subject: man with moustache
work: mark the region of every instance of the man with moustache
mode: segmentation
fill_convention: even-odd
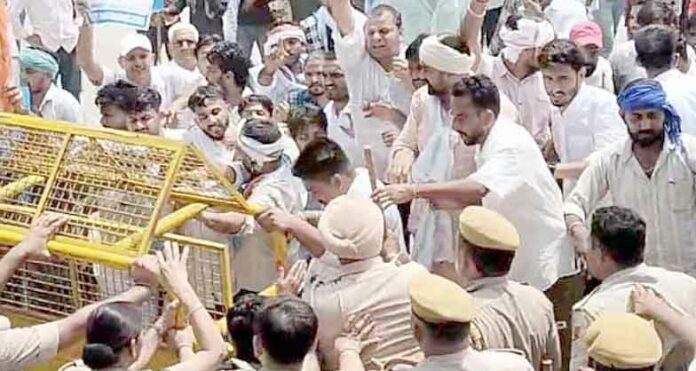
[[[634,209],[646,221],[646,262],[659,267],[696,275],[696,181],[694,155],[696,151],[696,139],[689,135],[681,133],[681,118],[673,106],[669,104],[664,90],[657,81],[642,79],[629,84],[618,98],[621,115],[627,127],[630,139],[605,152],[591,164],[581,175],[575,188],[566,200],[564,208],[566,224],[579,252],[589,251],[589,233],[586,223],[598,202],[609,194],[614,205]]]
[[[516,226],[520,233],[521,243],[510,268],[509,279],[529,284],[546,293],[557,306],[564,300],[573,300],[569,297],[555,297],[554,287],[561,277],[572,275],[576,272],[572,247],[567,239],[565,226],[563,220],[562,195],[548,169],[541,152],[530,134],[523,128],[500,115],[500,93],[491,79],[481,74],[463,78],[452,89],[452,126],[466,145],[477,146],[476,164],[477,170],[466,178],[425,184],[406,184],[390,185],[376,191],[372,198],[381,204],[404,203],[414,199],[425,199],[442,208],[456,209],[475,204],[480,204],[501,214]]]
[[[580,48],[568,39],[557,39],[544,46],[539,56],[539,60],[546,90],[553,107],[551,111],[551,130],[553,147],[560,161],[555,170],[556,177],[564,179],[564,191],[567,195],[572,189],[576,178],[594,153],[624,141],[626,136],[614,95],[600,88],[585,84],[585,76],[584,57]]]
[[[323,73],[324,56],[323,52],[318,51],[309,55],[305,63],[303,71],[307,87],[291,90],[288,96],[288,104],[291,106],[303,106],[309,104],[323,108],[328,104],[329,100],[326,93],[325,84]]]

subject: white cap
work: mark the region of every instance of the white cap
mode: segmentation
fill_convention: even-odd
[[[121,39],[120,48],[120,56],[125,56],[133,50],[138,48],[146,50],[148,52],[152,52],[152,46],[150,40],[144,35],[132,32],[134,33],[129,33]]]

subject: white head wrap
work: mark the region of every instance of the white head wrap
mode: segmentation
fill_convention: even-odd
[[[252,160],[260,164],[274,161],[280,158],[283,154],[285,147],[285,143],[282,136],[282,134],[280,139],[273,143],[268,144],[264,144],[244,135],[243,136],[244,127],[248,121],[244,120],[239,125],[239,129],[237,133],[237,142],[236,144],[239,150],[243,152]]]
[[[318,223],[318,228],[327,250],[339,258],[359,260],[369,259],[379,256],[382,249],[384,234],[384,221],[381,209],[368,198],[355,198],[344,195],[331,201],[326,207]]]
[[[471,72],[475,61],[475,57],[462,53],[444,44],[439,40],[448,35],[433,35],[424,39],[419,50],[419,56],[423,64],[442,72],[459,75]]]
[[[504,57],[509,61],[513,63],[517,62],[520,54],[523,50],[531,48],[540,48],[555,39],[555,32],[551,23],[545,20],[541,21],[536,21],[531,19],[523,18],[517,21],[518,30],[514,30],[505,26],[501,29],[500,34],[501,39],[506,47],[502,51]]]
[[[306,43],[306,39],[305,34],[303,30],[297,27],[292,27],[292,28],[274,33],[268,36],[267,40],[264,44],[264,56],[270,56],[274,48],[275,47],[281,44],[283,40],[290,39],[297,39],[303,43]]]

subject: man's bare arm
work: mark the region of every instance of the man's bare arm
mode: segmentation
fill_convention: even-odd
[[[89,79],[94,85],[99,86],[103,84],[104,76],[104,72],[102,66],[96,62],[93,51],[94,41],[93,42],[94,36],[93,28],[90,24],[81,26],[76,51],[76,58],[78,64],[86,74]]]
[[[353,15],[353,8],[349,0],[327,0],[327,6],[331,15],[335,21],[340,32],[344,36],[350,34],[354,31],[355,23]]]

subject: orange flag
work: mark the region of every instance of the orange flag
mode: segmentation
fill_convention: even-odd
[[[4,0],[0,0],[0,92],[3,92],[5,87],[8,86],[11,69],[11,42],[8,30],[10,26],[10,19],[6,5]],[[9,104],[5,98],[4,94],[0,94],[0,111],[5,111],[9,108]]]

